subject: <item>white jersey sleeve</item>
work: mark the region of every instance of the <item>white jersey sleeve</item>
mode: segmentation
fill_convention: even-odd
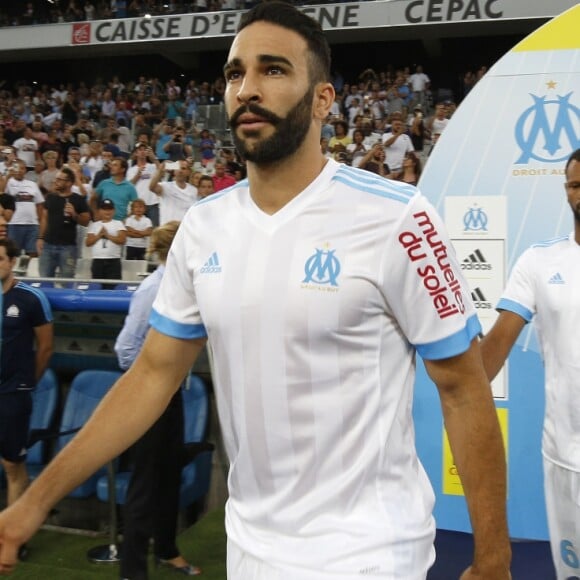
[[[388,304],[407,339],[424,359],[443,359],[458,355],[467,350],[473,338],[482,330],[465,281],[462,275],[454,250],[442,221],[435,210],[424,197],[418,195],[413,198],[394,233],[392,243],[392,255],[387,255],[384,265],[383,287]]]
[[[523,253],[517,261],[509,278],[508,283],[497,305],[497,310],[504,310],[512,312],[520,316],[527,322],[531,321],[536,311],[536,297],[534,287],[534,252],[531,247]]]
[[[207,337],[204,324],[201,318],[197,302],[193,276],[193,266],[191,253],[195,251],[195,238],[192,225],[191,212],[189,212],[183,221],[172,244],[168,257],[165,271],[157,297],[153,305],[150,321],[151,326],[160,332],[172,337],[186,339]]]

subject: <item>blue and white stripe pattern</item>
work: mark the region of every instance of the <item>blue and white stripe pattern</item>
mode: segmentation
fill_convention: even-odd
[[[334,176],[333,180],[354,188],[358,190],[406,204],[417,194],[417,189],[413,186],[383,178],[371,172],[350,167],[342,164]]]

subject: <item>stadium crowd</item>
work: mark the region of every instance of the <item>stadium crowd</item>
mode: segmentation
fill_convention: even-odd
[[[151,228],[173,220],[180,220],[191,205],[203,197],[230,186],[245,177],[245,167],[231,143],[223,111],[224,79],[182,82],[142,76],[130,81],[114,76],[106,81],[49,84],[41,85],[24,82],[0,90],[0,192],[5,193],[3,205],[10,219],[9,234],[30,257],[39,256],[41,276],[75,277],[74,261],[88,253],[93,259],[93,278],[120,278],[119,259],[143,259]],[[336,100],[321,133],[321,148],[328,157],[390,178],[416,185],[424,162],[455,109],[455,102],[434,89],[420,64],[414,68],[388,66],[382,71],[366,69],[348,81],[335,73]],[[100,260],[114,261],[113,267]]]
[[[17,4],[0,9],[0,26],[37,25],[41,24],[99,20],[153,16],[229,10],[246,10],[256,4],[258,0],[36,0],[24,2],[24,6]],[[293,4],[300,5],[312,4],[312,2],[295,0]]]

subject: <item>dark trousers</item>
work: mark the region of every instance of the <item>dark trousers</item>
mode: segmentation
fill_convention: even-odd
[[[109,279],[120,280],[122,277],[122,273],[121,258],[112,258],[106,259],[93,259],[91,263],[91,273],[93,279]]]
[[[133,447],[133,468],[126,501],[123,509],[124,523],[124,534],[121,567],[121,577],[133,580],[147,580],[147,554],[150,537],[154,538],[154,552],[156,557],[163,559],[172,559],[180,555],[176,543],[177,523],[183,454],[183,401],[180,389],[171,400],[165,412],[137,443]]]
[[[128,260],[144,260],[146,256],[146,248],[142,248],[129,246],[126,246],[126,254],[125,258]]]

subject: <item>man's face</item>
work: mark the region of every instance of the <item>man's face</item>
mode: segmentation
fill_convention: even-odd
[[[393,120],[392,125],[392,132],[395,133],[401,133],[402,129],[403,126],[401,121],[399,120]]]
[[[7,256],[5,247],[0,246],[0,281],[4,282],[11,274],[16,261],[16,257],[11,259]]]
[[[306,42],[297,33],[269,23],[256,22],[241,31],[233,42],[225,69],[227,83],[225,101],[234,143],[242,157],[258,164],[270,164],[288,157],[297,151],[312,126],[312,114],[314,87],[310,85],[308,66],[309,59]]]
[[[26,166],[23,162],[17,161],[16,160],[13,164],[14,170],[13,169],[13,174],[14,178],[20,181],[24,179],[24,176],[26,172]]]
[[[185,161],[180,161],[179,164],[179,168],[175,173],[176,178],[183,179],[181,180],[187,181],[190,175],[190,168],[187,162]]]
[[[566,174],[566,189],[568,201],[572,210],[576,223],[580,225],[580,162],[573,160],[568,167]]]
[[[216,163],[214,167],[214,171],[215,175],[219,177],[223,177],[225,173],[225,167],[223,163]]]
[[[113,156],[112,152],[108,151],[104,151],[102,155],[102,156],[104,167],[110,167],[111,162],[113,158]]]
[[[124,171],[120,161],[117,159],[115,159],[110,162],[110,170],[111,176],[115,176],[122,175]]]
[[[66,193],[70,191],[72,184],[69,180],[69,178],[66,173],[60,172],[55,176],[55,181],[54,188],[57,193]]]
[[[200,198],[204,198],[209,195],[213,194],[213,181],[204,179],[200,181],[198,187],[198,194]]]

